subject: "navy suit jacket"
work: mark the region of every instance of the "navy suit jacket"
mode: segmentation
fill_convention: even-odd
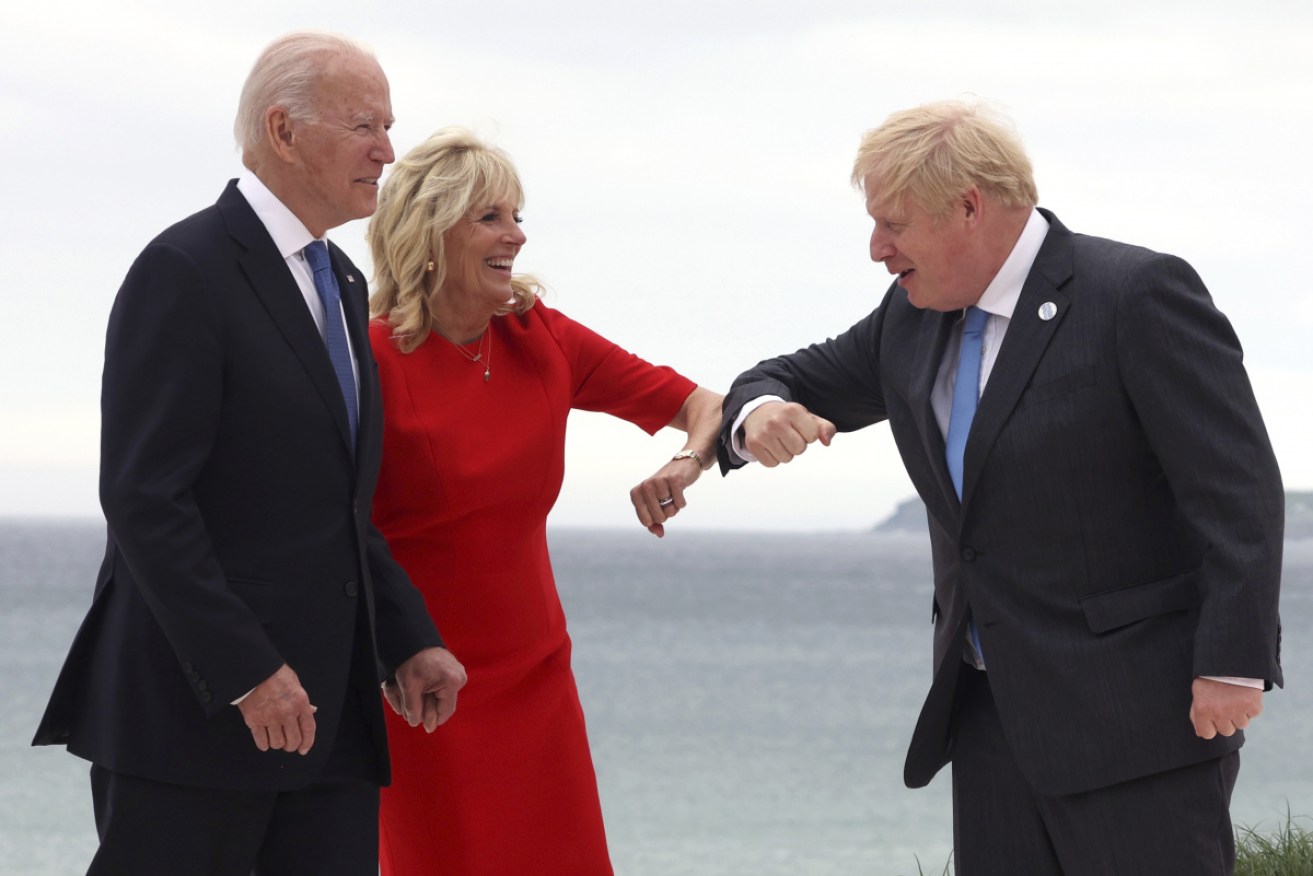
[[[910,787],[925,785],[952,755],[952,698],[963,663],[962,635],[969,612],[976,619],[1000,720],[1016,761],[1034,788],[1044,794],[1076,793],[1212,758],[1240,747],[1244,734],[1207,741],[1195,737],[1188,715],[1195,676],[1242,676],[1280,684],[1278,604],[1284,507],[1281,479],[1242,361],[1240,344],[1195,272],[1181,259],[1070,231],[1044,210],[1051,227],[1027,279],[978,407],[965,450],[963,495],[960,503],[946,468],[944,442],[930,404],[931,389],[958,314],[916,309],[895,283],[875,311],[836,338],[758,365],[738,378],[725,402],[726,431],[745,402],[768,393],[797,402],[848,432],[887,419],[908,472],[927,509],[934,569],[934,675],[908,751],[904,778]],[[741,465],[728,454],[722,432],[721,467]],[[1038,314],[1046,302],[1057,308],[1050,320]]]
[[[421,599],[369,520],[381,451],[382,419],[376,365],[369,350],[365,277],[335,246],[330,248],[359,372],[359,431],[353,458],[344,402],[324,344],[299,289],[268,233],[233,181],[215,204],[162,232],[137,258],[118,293],[109,322],[102,390],[101,500],[108,526],[108,544],[91,608],[73,644],[33,743],[66,744],[71,752],[117,772],[199,787],[282,790],[304,786],[320,775],[333,744],[350,685],[364,704],[372,749],[362,770],[382,783],[389,779],[378,680],[415,652],[442,643]],[[296,672],[317,710],[317,741],[308,755],[258,751],[233,702],[286,663]]]

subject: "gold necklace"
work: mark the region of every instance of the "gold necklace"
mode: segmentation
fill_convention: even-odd
[[[490,380],[491,337],[491,324],[489,324],[480,337],[476,353],[472,354],[466,345],[456,341],[449,336],[439,327],[435,326],[439,334],[456,348],[459,353],[469,361],[477,364],[481,362],[485,365],[483,378],[486,383]]]

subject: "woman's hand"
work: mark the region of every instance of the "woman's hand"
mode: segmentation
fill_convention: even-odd
[[[703,472],[698,457],[689,456],[684,458],[675,458],[663,465],[656,473],[639,484],[630,491],[630,496],[640,523],[659,538],[664,536],[664,523],[675,515],[687,504],[684,494],[685,489],[693,484]]]
[[[698,480],[704,468],[710,467],[715,462],[715,442],[720,429],[722,396],[702,387],[696,387],[668,425],[686,432],[688,439],[684,449],[650,477],[631,490],[630,496],[640,523],[659,538],[664,536],[664,523],[686,506],[685,490]]]

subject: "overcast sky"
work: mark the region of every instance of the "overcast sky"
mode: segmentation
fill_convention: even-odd
[[[1041,202],[1073,230],[1125,240],[1183,256],[1197,268],[1238,331],[1288,488],[1313,489],[1313,368],[1306,354],[1313,316],[1307,254],[1313,234],[1309,149],[1313,139],[1313,3],[1276,0],[1246,4],[1173,0],[899,3],[864,0],[463,2],[229,2],[222,4],[49,0],[0,10],[0,112],[9,195],[0,219],[6,310],[0,333],[0,515],[96,515],[97,404],[105,319],[125,269],[147,241],[167,225],[212,202],[240,166],[230,133],[237,92],[256,55],[275,35],[304,26],[345,32],[372,46],[391,80],[398,155],[444,124],[469,125],[511,152],[525,181],[527,244],[516,265],[547,280],[551,303],[624,347],[720,390],[752,363],[839,332],[876,305],[890,278],[867,258],[868,220],[847,176],[860,134],[894,111],[929,100],[973,94],[1000,104],[1014,117],[1034,162]],[[850,529],[870,527],[912,492],[885,426],[876,426],[815,449],[787,468],[704,477],[672,528]],[[580,412],[571,417],[566,486],[552,521],[569,525],[630,526],[627,490],[682,445],[678,433],[649,438],[628,424]],[[364,267],[368,261],[359,221],[329,234]]]

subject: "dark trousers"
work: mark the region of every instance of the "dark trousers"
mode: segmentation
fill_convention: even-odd
[[[1003,735],[985,672],[965,667],[958,691],[952,766],[954,821],[955,873],[963,876],[1232,876],[1235,853],[1229,803],[1239,769],[1239,753],[1081,794],[1053,797],[1035,793],[1023,778]]]
[[[235,791],[173,785],[114,772],[93,764],[91,771],[93,806],[100,843],[87,876],[378,876],[379,772],[375,763],[377,747],[370,737],[367,714],[378,702],[365,703],[361,691],[375,691],[358,651],[353,659],[361,682],[349,686],[333,746],[318,782],[300,790],[283,792]]]
[[[95,765],[91,769],[93,804],[100,844],[87,876],[340,876],[377,876],[378,786],[371,782],[328,782],[289,792],[230,791],[173,785],[116,773]]]

